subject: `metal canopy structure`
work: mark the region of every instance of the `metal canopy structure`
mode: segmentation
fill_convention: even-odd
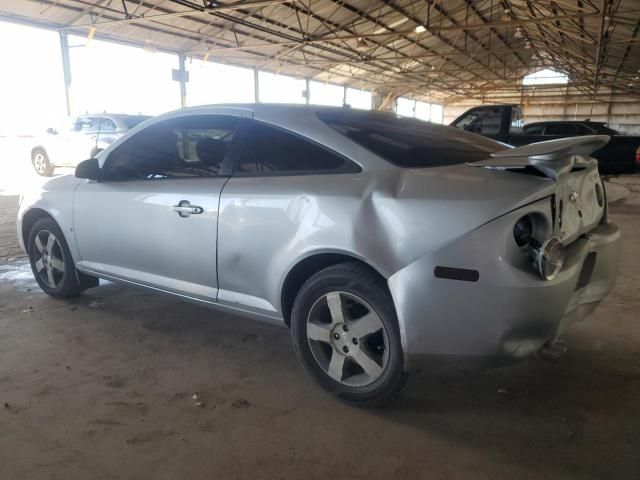
[[[519,88],[524,75],[542,68],[551,68],[567,74],[573,85],[585,94],[595,97],[601,86],[634,95],[640,94],[640,0],[298,0],[294,1],[268,0],[221,2],[202,0],[24,0],[18,1],[0,0],[0,19],[36,24],[65,32],[114,40],[202,59],[255,68],[299,77],[427,99],[445,99],[451,96],[472,96],[505,88]]]

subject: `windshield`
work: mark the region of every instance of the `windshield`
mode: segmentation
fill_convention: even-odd
[[[393,164],[405,168],[423,168],[459,164],[487,159],[491,153],[509,148],[502,144],[481,136],[472,134],[453,128],[413,119],[398,117],[389,113],[375,112],[363,112],[346,110],[327,110],[318,112],[318,117],[332,128],[356,143]]]

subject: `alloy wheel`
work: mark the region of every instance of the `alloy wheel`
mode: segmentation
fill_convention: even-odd
[[[314,358],[320,367],[334,380],[348,386],[359,387],[369,385],[381,377],[389,360],[389,340],[384,324],[380,317],[368,303],[358,296],[345,292],[334,291],[324,295],[317,300],[312,307],[307,318],[307,338]]]
[[[37,172],[37,173],[42,174],[45,172],[46,166],[46,160],[44,154],[40,153],[36,153],[34,157],[34,167]]]
[[[65,268],[64,260],[64,253],[61,245],[59,241],[53,233],[47,230],[41,230],[35,237],[34,245],[36,250],[33,254],[35,268],[41,280],[50,288],[57,288],[61,283]]]

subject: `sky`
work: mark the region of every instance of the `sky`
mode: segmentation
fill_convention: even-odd
[[[153,115],[180,108],[180,84],[172,79],[172,70],[178,68],[178,56],[77,36],[69,36],[71,72],[71,102],[72,114],[108,112]],[[57,32],[9,23],[0,22],[0,60],[3,66],[0,78],[0,134],[28,134],[39,133],[50,127],[68,125],[59,38]],[[186,65],[190,78],[187,87],[188,106],[216,103],[233,103],[254,102],[254,70],[187,58]],[[260,71],[259,76],[259,96],[261,102],[305,103],[306,80]],[[344,87],[320,82],[310,81],[310,103],[341,106],[345,98]],[[399,98],[398,113],[426,120],[441,120],[443,107]],[[371,109],[372,92],[348,88],[346,94],[346,102],[354,108]]]
[[[4,132],[17,133],[26,128],[30,129],[32,125],[45,128],[53,122],[65,115],[64,85],[61,64],[59,38],[57,33],[40,29],[30,28],[9,23],[0,23],[0,61],[2,66],[0,78],[0,135]]]

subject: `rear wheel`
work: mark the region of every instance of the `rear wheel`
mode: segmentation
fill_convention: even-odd
[[[32,153],[32,163],[35,170],[39,175],[49,177],[53,176],[54,168],[50,162],[46,151],[40,148],[36,148]]]
[[[358,263],[346,263],[322,270],[308,280],[301,289],[294,303],[291,326],[294,346],[298,357],[307,372],[319,385],[345,402],[360,406],[376,406],[389,402],[399,393],[406,381],[402,349],[394,306],[383,279]]]
[[[36,281],[44,292],[56,298],[64,298],[76,296],[86,288],[97,285],[97,280],[77,272],[67,244],[57,224],[52,219],[46,218],[37,221],[32,228],[29,237],[28,250],[31,267]]]

